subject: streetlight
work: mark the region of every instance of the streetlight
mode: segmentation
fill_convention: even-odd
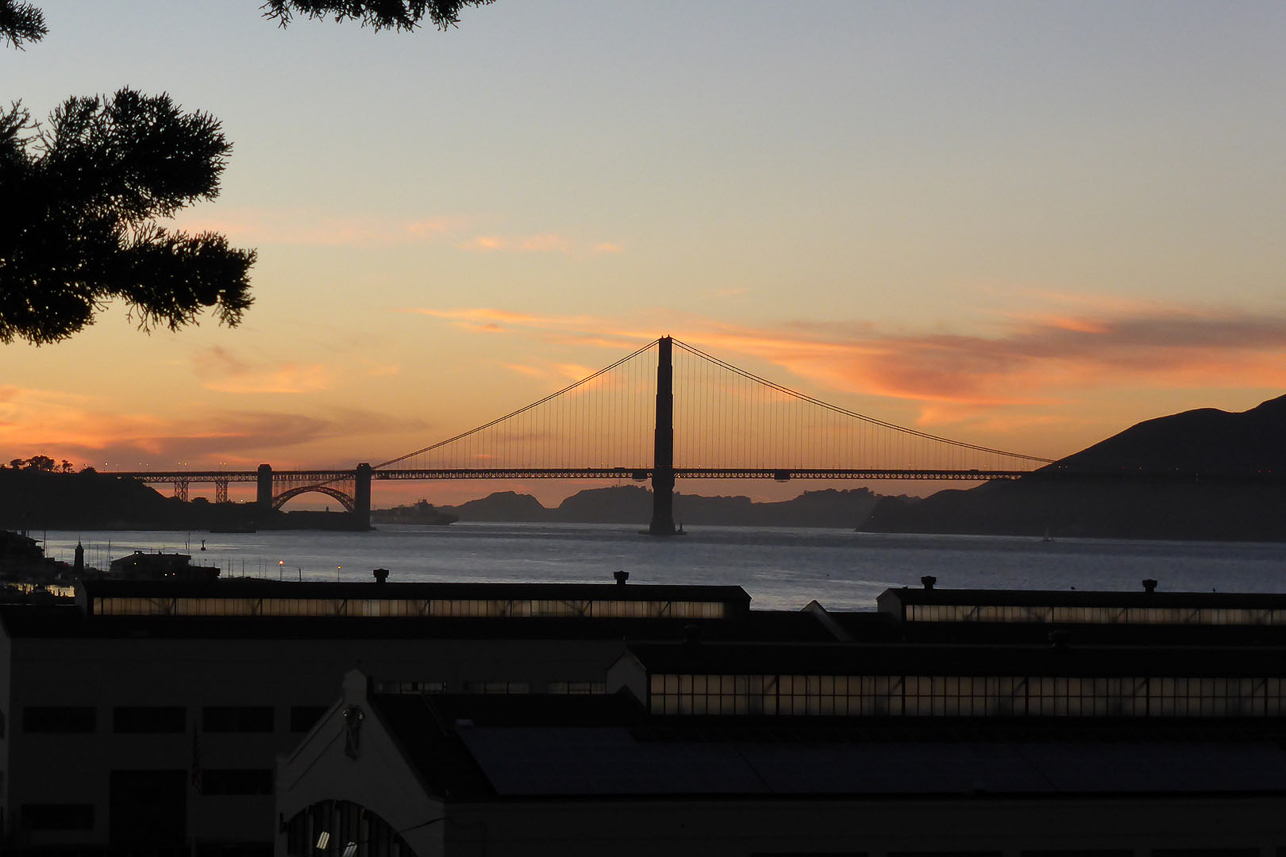
[[[283,580],[284,570],[284,560],[279,560],[279,580]]]

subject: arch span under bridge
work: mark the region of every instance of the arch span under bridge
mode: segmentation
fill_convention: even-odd
[[[662,337],[595,373],[540,400],[473,429],[378,464],[360,464],[352,470],[275,470],[266,463],[254,471],[151,471],[120,473],[152,483],[173,483],[175,495],[185,499],[190,483],[214,483],[217,502],[226,500],[229,483],[255,482],[258,507],[269,511],[306,492],[322,493],[339,501],[360,529],[369,526],[372,481],[471,479],[628,479],[651,482],[654,506],[648,532],[659,535],[674,534],[673,495],[676,479],[818,479],[979,481],[1020,478],[1191,482],[1211,475],[1179,472],[1075,473],[1046,467],[1047,459],[946,438],[860,414],[764,379],[670,337]]]

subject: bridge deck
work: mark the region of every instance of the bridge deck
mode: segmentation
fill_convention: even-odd
[[[1129,470],[1095,471],[1063,469],[1021,470],[884,469],[872,468],[826,469],[802,468],[696,468],[674,467],[675,478],[694,479],[727,479],[824,480],[835,479],[933,481],[976,481],[1032,479],[1044,481],[1194,484],[1199,483],[1275,484],[1286,482],[1286,474],[1269,471],[1163,471]],[[371,478],[379,481],[523,479],[627,479],[645,482],[653,477],[654,467],[393,469],[373,470]],[[257,481],[257,471],[161,471],[105,472],[109,475],[134,478],[147,483],[248,483]],[[356,471],[332,470],[272,471],[274,481],[298,484],[318,484],[353,481]]]

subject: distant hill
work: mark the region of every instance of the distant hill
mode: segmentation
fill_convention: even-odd
[[[696,525],[823,527],[855,528],[878,503],[877,495],[863,488],[843,491],[833,490],[807,492],[789,501],[757,503],[744,496],[714,497],[676,493],[674,500],[674,519],[685,526]],[[652,516],[652,492],[643,486],[624,485],[581,491],[567,498],[555,509],[546,508],[531,496],[510,491],[497,493],[453,507],[440,507],[441,511],[456,514],[463,521],[577,523],[618,523],[645,526]]]
[[[1198,484],[1150,484],[1046,481],[992,482],[968,491],[941,491],[925,499],[892,498],[881,501],[861,528],[866,531],[1074,536],[1133,538],[1271,541],[1286,540],[1286,486],[1229,484],[1213,479]],[[1279,397],[1240,414],[1205,408],[1148,420],[1045,468],[1076,472],[1108,473],[1140,470],[1198,472],[1210,475],[1258,469],[1286,473],[1286,397]]]
[[[463,521],[512,522],[542,522],[551,520],[552,510],[546,509],[534,496],[508,491],[494,493],[484,498],[467,502],[457,506],[438,506],[439,510],[445,513],[454,514]]]

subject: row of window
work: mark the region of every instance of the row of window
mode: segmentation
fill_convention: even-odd
[[[910,716],[1253,717],[1286,716],[1286,680],[1278,678],[1167,677],[856,676],[792,675],[670,675],[650,677],[649,709],[656,714],[834,715],[839,716]]]
[[[151,734],[182,733],[187,731],[187,709],[182,706],[119,706],[112,709],[112,732],[119,734]],[[92,706],[26,706],[22,712],[23,731],[27,733],[92,733],[97,731],[98,709]],[[268,706],[208,706],[201,709],[201,724],[203,731],[210,733],[270,733],[276,730],[275,708]],[[324,706],[294,706],[290,708],[290,732],[307,732],[328,708]]]
[[[907,621],[946,622],[1081,624],[1164,624],[1187,625],[1286,625],[1286,609],[1083,606],[912,604],[905,607],[904,616]]]
[[[266,616],[359,617],[575,617],[598,618],[723,618],[726,606],[721,602],[621,600],[457,599],[194,598],[102,597],[96,600],[94,610],[99,615]]]

